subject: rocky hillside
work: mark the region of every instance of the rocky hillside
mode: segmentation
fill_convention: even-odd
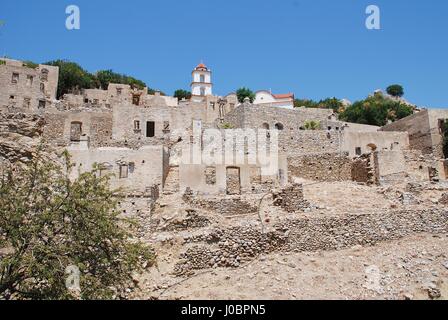
[[[13,162],[18,161],[25,161],[31,157],[38,144],[39,144],[45,122],[42,116],[36,115],[20,113],[6,113],[0,112],[0,160]]]

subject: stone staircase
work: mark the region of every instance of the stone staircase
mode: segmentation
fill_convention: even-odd
[[[168,174],[165,181],[165,185],[163,191],[163,195],[171,195],[179,192],[179,167],[170,167]]]

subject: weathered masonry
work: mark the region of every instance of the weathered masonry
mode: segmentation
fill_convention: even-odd
[[[312,108],[285,108],[273,103],[252,104],[248,100],[240,104],[234,92],[224,96],[214,96],[210,69],[201,63],[192,72],[193,97],[181,100],[142,88],[120,84],[109,84],[108,88],[77,90],[57,100],[58,68],[0,58],[0,111],[4,120],[23,115],[38,115],[42,122],[42,136],[54,146],[71,152],[77,165],[75,175],[92,168],[94,164],[100,165],[103,173],[111,173],[113,187],[125,187],[132,194],[157,195],[156,188],[161,192],[184,192],[189,189],[195,194],[235,197],[244,194],[260,194],[278,187],[284,187],[298,179],[314,181],[342,181],[351,180],[371,184],[388,184],[404,180],[417,181],[447,180],[448,164],[443,153],[443,137],[446,133],[448,114],[447,110],[424,110],[382,128],[340,121],[332,110]],[[205,163],[191,164],[182,162],[182,147],[194,141],[193,130],[200,128],[201,151],[206,147],[205,129],[228,130],[244,129],[265,130],[268,141],[274,133],[278,135],[278,167],[275,172],[265,173],[261,163],[240,163],[209,165]],[[248,157],[257,151],[241,142],[235,142],[235,147]],[[4,131],[14,132],[14,125],[1,125]],[[220,156],[225,150],[216,150]],[[309,122],[315,123],[310,131]],[[289,93],[288,100],[295,95]]]

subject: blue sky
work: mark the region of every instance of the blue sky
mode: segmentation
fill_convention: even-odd
[[[352,100],[361,99],[374,90],[395,83],[401,83],[405,88],[407,100],[422,106],[435,107],[448,107],[448,0],[284,0],[271,1],[257,0],[129,0],[125,1],[85,0],[44,0],[40,1],[0,0],[0,19],[6,23],[0,29],[0,54],[14,58],[42,62],[59,58],[76,61],[88,70],[111,69],[143,79],[149,86],[171,94],[178,88],[188,89],[192,70],[202,59],[213,71],[214,92],[221,95],[234,91],[239,87],[246,86],[254,90],[271,89],[275,93],[295,92],[296,97],[318,99],[335,96]],[[81,30],[69,31],[65,28],[65,7],[71,4],[79,5],[81,12]],[[367,30],[365,9],[372,3],[381,8],[381,30]]]

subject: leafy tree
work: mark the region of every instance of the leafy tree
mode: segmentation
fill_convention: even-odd
[[[402,86],[397,84],[393,85],[392,85],[387,88],[387,93],[390,95],[394,97],[402,97],[404,94],[404,90]]]
[[[187,100],[191,98],[192,95],[191,92],[181,89],[179,89],[174,92],[174,97],[178,98],[180,102],[183,98],[187,99]]]
[[[102,70],[97,72],[94,76],[97,81],[98,88],[105,90],[107,90],[109,83],[122,84],[131,85],[129,86],[141,89],[146,88],[146,84],[142,81],[126,75],[113,72],[112,70]]]
[[[95,88],[96,87],[95,78],[88,72],[84,70],[81,66],[76,63],[62,60],[54,60],[43,64],[59,67],[59,80],[57,92],[57,99],[61,98],[63,95],[74,91],[75,90]]]
[[[338,113],[344,110],[344,105],[341,100],[338,99],[334,97],[332,98],[328,98],[324,100],[319,101],[317,105],[317,108],[327,109],[331,109],[335,112]]]
[[[297,99],[294,101],[294,105],[297,109],[299,107],[314,108],[331,109],[335,112],[339,112],[343,111],[344,107],[342,101],[336,98],[328,98],[324,100],[321,100],[318,102],[312,100],[306,99]]]
[[[236,91],[237,96],[238,100],[242,104],[247,96],[249,99],[252,104],[255,99],[255,93],[248,88],[244,87],[241,88]]]
[[[305,122],[304,125],[305,130],[318,130],[320,127],[320,122],[313,120],[309,120]]]
[[[364,100],[355,102],[354,104],[346,108],[346,110],[340,114],[339,118],[344,121],[379,126],[383,126],[387,124],[388,120],[395,121],[410,115],[413,113],[413,107],[404,103],[387,98],[382,95],[373,95]]]
[[[57,98],[60,99],[65,94],[70,93],[76,90],[97,88],[107,90],[109,83],[112,83],[129,85],[136,88],[142,89],[147,86],[144,82],[128,75],[116,73],[111,70],[102,70],[92,74],[85,70],[78,64],[73,62],[61,60],[54,60],[43,64],[59,67],[59,80],[57,94]],[[155,89],[148,88],[148,94],[155,94]]]
[[[97,166],[92,172],[83,173],[75,181],[68,178],[69,173],[73,166],[70,162],[69,155],[65,152],[63,156],[65,166],[52,163],[39,154],[26,164],[15,164],[3,170],[0,175],[0,252],[3,256],[0,260],[0,299],[109,299],[121,293],[131,281],[131,272],[142,270],[145,264],[152,265],[154,258],[152,251],[138,242],[129,241],[132,222],[119,217],[116,194],[109,189],[109,176],[100,177]],[[65,270],[69,266],[76,266],[80,271],[80,293],[66,288],[67,275]]]
[[[294,107],[297,108],[301,107],[310,108],[316,108],[318,103],[312,100],[306,99],[295,99],[294,103]]]

